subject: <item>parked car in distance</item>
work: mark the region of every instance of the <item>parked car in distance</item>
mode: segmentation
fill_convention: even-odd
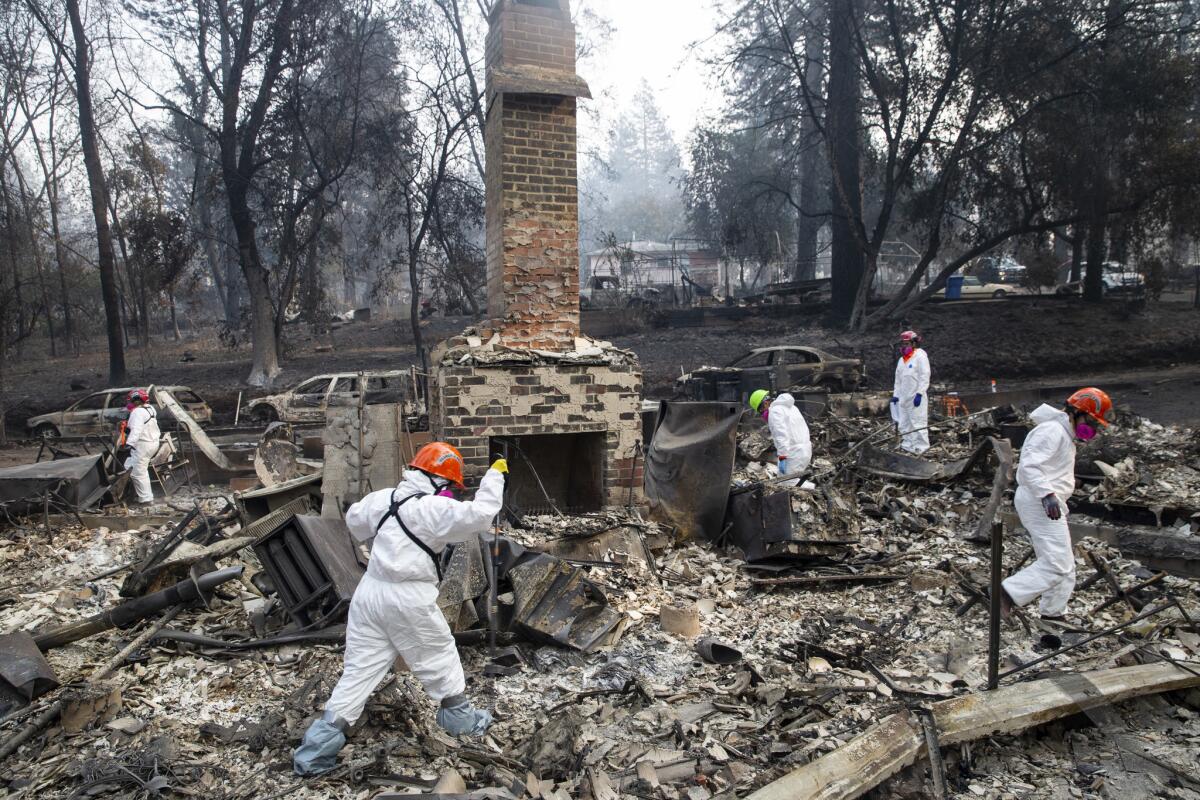
[[[744,401],[754,390],[766,388],[776,393],[807,388],[846,392],[855,390],[865,378],[865,368],[861,359],[841,358],[812,347],[784,345],[751,350],[721,368],[705,367],[684,375],[676,380],[675,393],[687,400],[702,401]]]
[[[1011,295],[1029,295],[1034,293],[1030,290],[1022,286],[1008,283],[986,283],[977,276],[963,276],[962,297],[977,299],[982,298],[1003,299]],[[935,297],[943,298],[947,295],[944,288],[935,293]]]
[[[307,379],[288,391],[255,399],[245,406],[244,414],[262,424],[280,421],[291,423],[324,423],[326,410],[332,406],[356,406],[359,402],[360,374],[366,384],[366,393],[361,402],[368,405],[394,403],[404,404],[404,414],[410,430],[426,430],[428,426],[428,413],[419,385],[409,370],[388,370],[323,374]]]
[[[121,421],[127,418],[126,402],[129,393],[135,388],[149,388],[151,404],[159,414],[160,429],[169,430],[176,427],[174,416],[157,401],[156,393],[160,390],[168,391],[198,424],[205,426],[212,421],[212,409],[195,391],[186,386],[139,387],[111,388],[89,394],[62,411],[39,415],[27,420],[26,426],[34,435],[42,438],[79,437],[91,435],[109,436],[115,432]]]
[[[1136,271],[1117,262],[1104,262],[1101,279],[1104,294],[1140,294],[1145,288],[1145,278]],[[1081,294],[1086,279],[1078,281],[1070,281],[1070,264],[1064,270],[1060,270],[1061,285],[1055,290],[1057,294]]]

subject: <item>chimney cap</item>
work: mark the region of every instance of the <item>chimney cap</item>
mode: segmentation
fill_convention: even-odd
[[[525,10],[542,9],[569,21],[571,17],[570,4],[569,0],[497,0],[493,6],[492,15],[497,15],[505,10],[516,9]]]

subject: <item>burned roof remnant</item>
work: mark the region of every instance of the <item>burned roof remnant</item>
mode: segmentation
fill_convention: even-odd
[[[611,607],[600,588],[584,578],[580,570],[552,556],[539,554],[511,568],[507,574],[514,596],[512,623],[517,629],[537,638],[549,640],[588,653],[617,626],[623,616]]]
[[[109,490],[109,482],[102,465],[103,455],[88,455],[51,461],[47,461],[0,469],[0,505],[12,516],[41,511],[46,501],[55,509],[84,510],[93,506],[101,500]]]
[[[0,636],[0,694],[0,713],[7,713],[13,706],[22,705],[58,687],[59,683],[41,650],[30,635],[23,633],[8,633]]]

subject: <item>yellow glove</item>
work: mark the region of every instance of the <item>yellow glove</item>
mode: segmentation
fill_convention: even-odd
[[[509,471],[507,460],[503,458],[499,458],[491,465],[491,469],[495,470],[503,474],[507,475]]]

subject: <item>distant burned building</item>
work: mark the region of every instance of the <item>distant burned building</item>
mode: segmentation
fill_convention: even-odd
[[[625,287],[683,287],[687,285],[685,278],[710,289],[724,286],[728,261],[710,247],[693,241],[669,243],[650,241],[634,241],[587,252],[584,267],[585,280],[595,283],[596,279],[616,278]]]

